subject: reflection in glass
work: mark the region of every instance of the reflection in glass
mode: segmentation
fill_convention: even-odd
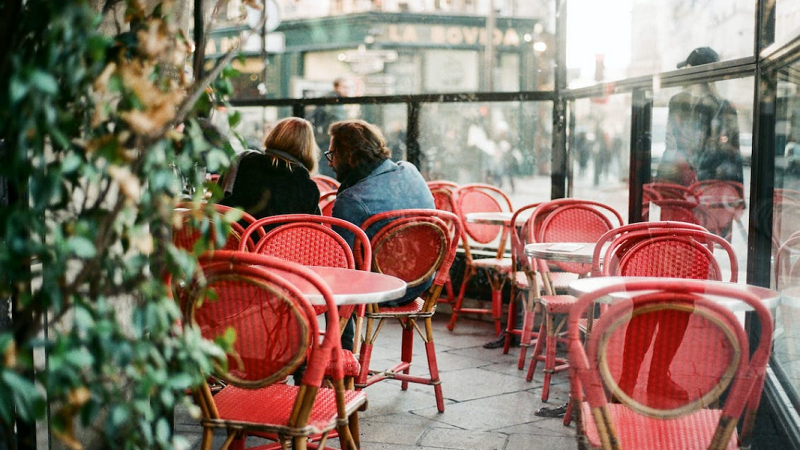
[[[781,373],[788,379],[796,396],[800,388],[800,335],[797,325],[800,319],[800,246],[797,239],[800,234],[800,143],[800,79],[796,76],[799,64],[795,62],[779,72],[778,95],[777,101],[774,156],[775,160],[775,185],[772,224],[773,258],[773,286],[781,292],[783,301],[776,315],[776,334],[773,354]]]
[[[509,103],[423,104],[420,116],[420,128],[421,171],[427,180],[444,179],[460,183],[487,183],[501,188],[511,197],[514,206],[550,198],[550,169],[552,104],[548,102],[507,102]]]
[[[628,202],[628,168],[630,144],[630,122],[631,94],[621,94],[600,98],[575,100],[571,105],[571,120],[568,133],[569,173],[569,197],[598,201],[611,206],[621,214],[627,224]]]
[[[690,194],[674,197],[662,192],[655,199],[677,199],[687,201],[692,220],[730,241],[736,253],[740,270],[746,270],[748,217],[745,195],[750,190],[750,163],[752,159],[752,114],[753,78],[743,78],[657,90],[654,94],[651,130],[651,180],[656,181],[676,182],[690,189]],[[694,172],[697,179],[687,182],[665,176],[668,161],[674,161],[676,152],[682,154],[686,163]],[[714,150],[730,152],[738,148],[730,159],[735,170],[723,171],[724,163],[712,165]],[[643,210],[647,210],[654,199],[646,196]],[[719,101],[712,108],[710,98],[712,93]],[[722,111],[728,109],[728,113],[723,116]],[[746,279],[743,272],[739,279]]]

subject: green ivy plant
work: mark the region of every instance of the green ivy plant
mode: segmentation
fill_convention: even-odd
[[[180,328],[180,314],[166,282],[172,274],[193,272],[196,254],[177,250],[169,239],[175,204],[188,190],[199,203],[205,187],[218,197],[215,187],[204,185],[202,165],[213,171],[226,168],[233,152],[229,144],[211,140],[202,121],[223,104],[231,88],[223,70],[229,57],[204,79],[192,79],[183,68],[191,65],[193,45],[175,21],[176,2],[165,1],[151,10],[135,0],[106,0],[100,13],[86,0],[5,0],[0,5],[0,179],[5,181],[10,202],[0,209],[0,302],[12,304],[12,326],[0,331],[0,447],[14,448],[26,439],[19,431],[44,417],[48,404],[51,435],[73,450],[83,448],[78,429],[90,429],[102,448],[145,449],[186,448],[186,441],[174,434],[170,419],[174,407],[187,400],[186,390],[198,384],[201,370],[210,370],[210,361],[224,354],[224,348],[204,341],[195,331]],[[103,15],[116,21],[114,35],[101,33]],[[43,350],[48,356],[46,366],[35,366],[32,355]],[[199,209],[199,220],[209,220]]]

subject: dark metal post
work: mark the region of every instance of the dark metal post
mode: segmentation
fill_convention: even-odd
[[[198,80],[202,79],[204,66],[205,42],[205,38],[204,21],[203,17],[204,11],[203,0],[194,0],[194,40],[196,45],[193,60],[193,74],[194,80]]]
[[[653,102],[651,90],[635,89],[632,93],[632,113],[629,171],[629,223],[641,222],[643,194],[642,189],[643,184],[650,182],[651,174],[651,121]]]
[[[563,0],[555,0],[556,8],[556,27],[555,34],[557,48],[556,55],[556,64],[554,77],[555,83],[556,97],[554,101],[552,117],[553,124],[552,131],[551,180],[551,198],[562,198],[566,196],[567,155],[566,150],[566,102],[563,92],[566,88],[566,18],[566,8],[567,2]]]
[[[406,147],[407,151],[406,156],[407,161],[415,165],[419,169],[423,169],[420,167],[421,161],[421,151],[418,139],[420,130],[419,123],[421,106],[419,102],[409,102],[407,105],[407,118]]]

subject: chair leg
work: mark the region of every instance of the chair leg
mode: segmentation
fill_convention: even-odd
[[[570,398],[568,403],[564,418],[562,422],[564,426],[569,426],[571,422],[572,414],[574,407],[574,405]]]
[[[509,275],[501,271],[489,270],[487,276],[490,282],[491,292],[492,314],[494,320],[496,336],[499,336],[503,330],[501,325],[502,305],[502,290]]]
[[[537,365],[537,363],[540,358],[545,345],[546,339],[542,339],[543,336],[546,336],[548,328],[547,325],[547,320],[542,320],[538,333],[539,338],[536,341],[530,363],[528,371],[526,375],[526,381],[531,382]]]
[[[546,317],[548,324],[545,347],[545,360],[544,377],[542,391],[542,401],[546,402],[549,398],[549,392],[552,375],[555,371],[556,361],[556,357],[557,337],[555,331],[553,318],[553,314],[547,314]]]
[[[512,285],[507,317],[505,332],[505,339],[503,349],[503,354],[507,354],[510,348],[514,334],[520,334],[516,329],[516,314],[517,302],[516,297],[518,294],[516,288]]]
[[[414,327],[414,320],[410,319],[406,319],[403,324],[402,338],[401,361],[407,364],[405,369],[402,372],[407,375],[410,373],[410,366],[412,362],[413,353]],[[401,383],[401,390],[407,390],[408,386],[408,381],[404,380]]]
[[[429,317],[424,319],[425,323],[426,338],[425,347],[430,377],[430,382],[433,386],[437,405],[437,409],[439,413],[443,413],[445,409],[441,384],[439,373],[434,341],[433,332],[432,319]]]
[[[360,390],[366,386],[369,375],[369,368],[375,337],[372,333],[375,319],[367,318],[366,329],[364,335],[364,340],[361,346],[359,356],[360,371],[355,383],[356,389]]]
[[[458,319],[458,315],[461,310],[466,288],[469,281],[475,274],[474,270],[470,267],[466,267],[464,273],[460,290],[458,295],[452,308],[451,318],[447,325],[447,329],[450,331],[454,330],[456,322]]]
[[[518,370],[522,370],[524,368],[527,357],[527,351],[533,341],[534,338],[538,338],[538,333],[534,333],[535,319],[535,306],[531,307],[525,306],[523,320],[522,331],[520,339],[520,351],[518,361]]]

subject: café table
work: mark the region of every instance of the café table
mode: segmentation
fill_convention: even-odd
[[[351,305],[353,306],[380,303],[400,298],[406,293],[407,283],[399,278],[390,275],[378,273],[345,268],[318,266],[304,266],[308,269],[320,276],[328,285],[333,295],[334,302],[339,306]],[[322,296],[312,285],[305,280],[291,274],[284,274],[285,278],[296,286],[312,304],[324,304]],[[361,333],[361,319],[359,315],[356,320],[354,335],[358,337]],[[353,353],[359,354],[360,339],[355,339]],[[344,327],[347,319],[343,317],[340,327]]]
[[[568,243],[534,243],[525,245],[525,254],[530,257],[558,262],[591,264],[593,261],[593,254],[596,243]]]
[[[467,222],[472,223],[491,225],[502,225],[508,227],[515,212],[475,212],[473,213],[467,213],[465,216]],[[517,223],[519,227],[528,220],[535,209],[532,209],[521,212],[517,218]]]
[[[466,214],[465,218],[468,223],[472,223],[486,225],[502,226],[503,230],[498,243],[496,258],[504,258],[506,242],[511,228],[511,220],[515,212],[475,212]],[[515,226],[522,226],[532,214],[534,210],[532,209],[521,212],[517,218]]]
[[[406,282],[394,276],[378,273],[344,268],[316,266],[305,266],[310,270],[320,276],[330,287],[336,305],[355,305],[379,303],[401,298],[405,294],[407,286]],[[313,286],[290,274],[284,276],[296,286],[313,304],[323,304],[322,297]]]

